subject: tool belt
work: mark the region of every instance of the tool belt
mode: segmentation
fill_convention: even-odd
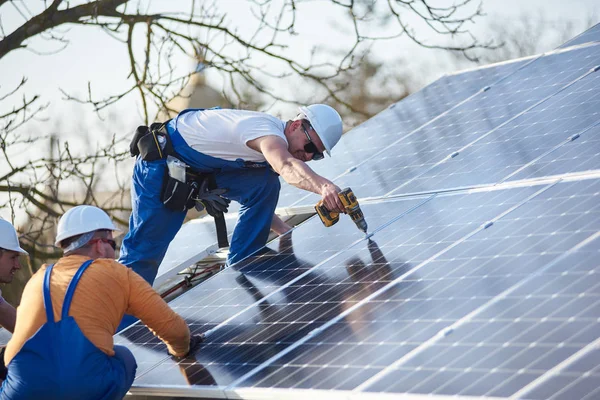
[[[143,161],[154,161],[167,158],[167,166],[161,192],[161,200],[167,209],[175,211],[186,211],[196,206],[196,196],[203,181],[208,179],[208,189],[217,189],[216,180],[213,173],[199,173],[194,171],[177,157],[167,130],[168,121],[161,123],[154,123],[149,126],[139,126],[136,130],[130,145],[130,154],[134,157],[139,155]],[[224,214],[220,212],[213,216],[215,223],[219,248],[229,247],[226,225]]]

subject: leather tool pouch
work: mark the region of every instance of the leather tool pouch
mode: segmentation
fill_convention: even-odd
[[[153,161],[166,158],[166,156],[173,153],[172,145],[167,131],[166,126],[169,121],[164,122],[166,123],[153,123],[150,127],[144,126],[140,126],[137,128],[131,143],[130,144],[130,152],[133,157],[139,155],[145,161]]]
[[[150,132],[150,133],[144,136],[138,141],[137,146],[139,150],[140,157],[145,161],[153,161],[158,160],[163,158],[164,154],[160,146],[159,138],[154,132]]]
[[[167,156],[167,171],[161,195],[161,200],[166,208],[175,211],[186,211],[194,206],[195,203],[194,198],[198,190],[198,185],[196,182],[186,183],[185,180],[187,166],[182,162],[173,157]]]

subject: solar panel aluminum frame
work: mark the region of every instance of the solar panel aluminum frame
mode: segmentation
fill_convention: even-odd
[[[145,385],[133,387],[129,392],[128,398],[135,400],[137,396],[169,396],[212,399],[276,400],[305,400],[309,398],[316,400],[393,400],[473,400],[473,397],[467,396],[427,395],[413,394],[364,393],[336,390],[293,389],[253,388],[238,388],[229,390],[221,387],[198,386],[190,387],[186,386],[176,387],[162,387],[158,385]],[[492,397],[476,397],[482,400],[507,400],[502,398]]]

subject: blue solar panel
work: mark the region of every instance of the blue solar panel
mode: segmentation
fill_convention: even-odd
[[[255,328],[254,317],[259,319],[263,309],[255,304],[257,300],[249,286],[256,276],[261,279],[254,283],[259,291],[265,296],[294,280],[304,282],[314,276],[309,270],[325,263],[339,251],[363,239],[364,234],[360,233],[349,219],[343,220],[330,229],[323,227],[320,221],[314,219],[291,234],[292,242],[289,242],[290,235],[275,241],[261,255],[251,258],[257,262],[257,266],[252,268],[252,274],[247,276],[232,268],[223,271],[189,292],[172,301],[170,305],[191,324],[191,328],[197,332],[203,332],[241,313],[250,318],[249,325],[234,323],[228,324],[218,330],[214,340],[226,344],[231,336],[235,337]],[[119,337],[118,343],[128,344],[133,343],[138,345],[134,351],[138,364],[138,374],[142,374],[159,362],[166,358],[165,348],[145,327],[135,325]],[[394,215],[401,214],[427,199],[399,202],[387,207],[388,211],[384,213],[374,213],[368,218],[373,226],[384,224]],[[243,356],[244,346],[230,346],[237,353],[236,360]],[[244,348],[256,351],[256,346],[248,342]],[[302,235],[302,240],[293,240],[296,235]],[[328,235],[328,241],[322,241],[323,235]],[[223,339],[216,340],[219,335],[225,335]],[[298,259],[296,254],[302,254],[302,258]],[[202,299],[199,304],[196,299]],[[231,365],[236,366],[230,359]]]
[[[353,171],[338,178],[334,182],[341,187],[351,187],[359,197],[380,196],[390,193],[396,194],[491,182],[485,179],[487,174],[476,176],[475,165],[460,163],[461,153],[453,160],[452,155],[464,148],[479,142],[487,136],[490,141],[507,128],[512,122],[541,117],[536,111],[544,109],[546,103],[551,104],[554,96],[561,100],[565,95],[560,91],[579,78],[586,76],[580,83],[568,87],[567,94],[573,94],[574,100],[579,96],[590,96],[595,102],[595,92],[588,89],[597,83],[597,72],[590,73],[591,69],[600,63],[600,45],[581,49],[575,49],[538,58],[510,74],[486,91],[455,107],[445,114],[390,145]],[[442,175],[438,181],[429,179],[438,169],[447,165],[457,164],[456,168],[475,172],[473,178],[467,174],[462,185],[458,178],[451,183],[447,178],[453,175]],[[508,148],[492,149],[501,156],[512,157]],[[391,123],[385,129],[396,130],[402,129],[399,125]],[[488,160],[493,154],[480,154],[483,161]],[[500,179],[519,167],[500,173]],[[306,199],[315,202],[319,199],[316,195]],[[445,185],[439,188],[440,180]],[[543,123],[542,118],[536,123]],[[581,93],[576,92],[581,87]],[[432,169],[432,174],[426,175]]]
[[[598,380],[600,376],[597,362],[600,357],[600,350],[597,349],[598,343],[597,338],[589,348],[575,355],[570,363],[558,369],[554,374],[539,382],[526,393],[527,397],[533,399],[575,399],[590,400],[597,399],[600,394],[600,388],[598,385]],[[594,336],[591,332],[587,332],[588,337]]]
[[[459,154],[452,158],[446,159],[417,177],[405,183],[391,193],[446,189],[454,187],[497,183],[506,179],[518,170],[557,146],[568,142],[570,138],[583,132],[600,121],[600,92],[594,89],[600,86],[600,72],[594,72],[563,90],[553,95],[537,106],[518,115],[479,137],[459,150]],[[590,61],[600,63],[600,46],[594,46],[598,56],[590,57]],[[600,168],[600,159],[596,158],[589,163],[585,167]],[[571,163],[569,172],[576,172],[575,165]]]
[[[555,147],[550,149],[540,157],[532,162],[527,164],[514,172],[507,179],[512,180],[529,179],[531,178],[595,170],[600,168],[600,119],[599,121],[580,131]]]
[[[596,24],[596,25],[587,30],[574,38],[568,41],[559,48],[562,48],[579,45],[587,43],[596,42],[600,42],[600,24]]]
[[[365,388],[372,391],[499,396],[510,396],[586,345],[598,326],[600,281],[595,275],[599,272],[598,241],[579,249],[578,245],[600,232],[600,181],[559,184],[537,195],[501,218],[488,228],[442,249],[435,258],[427,258],[427,262],[413,262],[400,246],[390,253],[381,248],[381,255],[372,260],[351,249],[340,256],[339,269],[349,265],[349,259],[359,268],[346,279],[360,282],[350,296],[357,302],[385,287],[394,278],[395,260],[405,259],[403,277],[391,288],[372,299],[320,333],[307,338],[287,354],[258,370],[245,381],[236,383],[242,386],[313,388],[318,389],[355,389],[370,378],[374,380]],[[407,217],[375,235],[375,240],[383,242],[389,238],[396,246],[404,240],[402,236],[396,239],[395,234],[412,221]],[[489,204],[499,203],[508,193],[504,191],[482,199]],[[459,196],[463,203],[478,207],[477,195]],[[561,336],[574,337],[571,344],[556,340]],[[388,279],[379,279],[378,272],[388,269]],[[432,207],[447,200],[438,198],[427,204]],[[530,365],[531,371],[518,372]],[[504,335],[515,334],[514,341]],[[479,385],[476,376],[483,380]]]

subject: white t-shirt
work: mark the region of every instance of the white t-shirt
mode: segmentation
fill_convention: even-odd
[[[195,150],[207,155],[230,161],[241,159],[254,162],[262,162],[266,161],[263,155],[247,146],[248,141],[264,136],[272,135],[280,137],[287,141],[284,133],[285,123],[281,120],[266,113],[242,110],[217,109],[194,112],[190,111],[177,118],[177,128],[180,134],[187,144]]]

